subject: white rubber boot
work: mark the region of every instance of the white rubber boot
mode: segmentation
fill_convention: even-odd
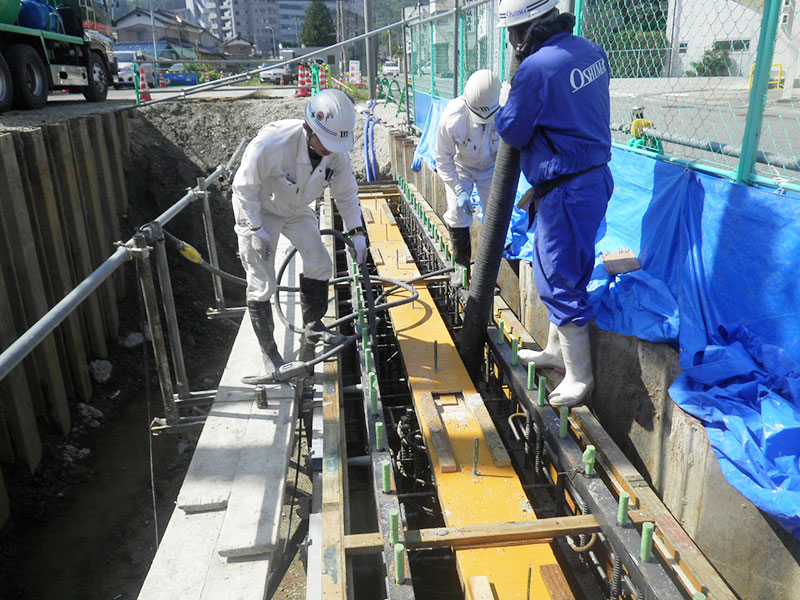
[[[583,402],[594,388],[594,380],[592,371],[589,330],[588,326],[580,326],[573,324],[567,324],[558,328],[562,354],[566,370],[566,375],[562,381],[549,396],[549,402],[553,407],[574,406]]]
[[[518,350],[518,357],[519,361],[526,365],[531,362],[534,362],[537,368],[552,367],[564,369],[565,365],[562,356],[561,345],[558,332],[558,327],[550,321],[547,344],[543,351],[536,351],[525,349]]]

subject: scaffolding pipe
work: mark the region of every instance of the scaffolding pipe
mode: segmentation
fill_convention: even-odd
[[[167,425],[175,425],[179,422],[173,391],[163,331],[161,324],[158,306],[149,258],[149,251],[144,234],[139,233],[133,236],[135,250],[134,255],[140,262],[138,271],[140,284],[150,331],[155,360],[162,396]]]
[[[163,229],[158,221],[153,221],[148,226],[151,231],[156,257],[156,266],[169,337],[169,343],[173,361],[178,399],[187,400],[190,396],[190,391],[177,321],[177,312],[175,307],[173,291],[165,246],[165,241]]]

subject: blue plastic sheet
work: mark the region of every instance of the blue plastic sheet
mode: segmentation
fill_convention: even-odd
[[[704,422],[709,439],[728,481],[756,506],[768,513],[800,539],[800,287],[800,196],[787,192],[739,185],[674,164],[615,148],[610,165],[616,188],[597,238],[597,261],[589,289],[597,327],[646,340],[670,344],[679,350],[682,372],[669,391],[678,406]],[[526,213],[515,209],[506,239],[505,257],[530,261],[532,254],[532,237]],[[610,277],[602,264],[599,253],[615,251],[629,247],[639,259],[642,270]],[[432,161],[433,149],[428,142],[417,150],[418,159]],[[426,130],[438,127],[438,115],[432,107],[427,113]],[[518,186],[517,199],[530,187],[522,176]]]

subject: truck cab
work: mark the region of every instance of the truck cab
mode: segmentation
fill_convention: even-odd
[[[104,0],[0,0],[0,113],[12,107],[23,109],[44,107],[49,91],[63,89],[82,92],[85,98],[92,102],[105,100],[110,82],[117,69],[117,64],[113,54],[113,30],[108,10]]]

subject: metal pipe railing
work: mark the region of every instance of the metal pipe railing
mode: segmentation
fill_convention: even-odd
[[[0,380],[2,380],[84,301],[92,293],[122,265],[132,258],[132,252],[134,248],[134,240],[132,236],[126,243],[118,242],[117,250],[14,342],[0,354]],[[186,195],[153,220],[165,225],[186,207],[199,197],[195,190],[189,190]],[[204,180],[205,186],[210,185],[225,173],[231,170],[243,151],[246,143],[242,142],[226,165],[220,165]]]

